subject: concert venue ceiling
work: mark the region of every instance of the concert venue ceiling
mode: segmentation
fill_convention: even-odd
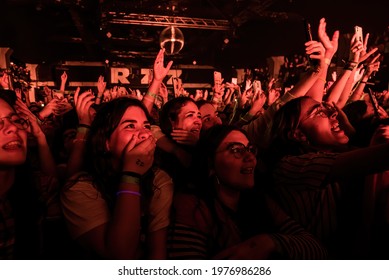
[[[192,64],[194,60],[199,65],[226,66],[250,66],[262,63],[267,56],[284,55],[303,52],[304,35],[303,20],[306,19],[312,23],[315,37],[318,22],[321,17],[326,17],[329,32],[339,29],[343,33],[352,32],[354,25],[361,25],[366,32],[381,32],[388,27],[388,15],[385,0],[370,0],[363,5],[351,0],[328,0],[324,1],[300,0],[115,0],[2,0],[0,23],[1,24],[0,47],[11,47],[15,58],[28,63],[51,63],[63,61],[108,61],[112,63],[131,63],[150,66],[159,48],[159,37],[162,30],[170,24],[176,24],[183,32],[185,39],[185,46],[179,54],[169,57],[179,64]]]

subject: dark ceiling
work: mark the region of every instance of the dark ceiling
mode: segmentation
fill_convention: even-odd
[[[159,34],[165,27],[162,19],[186,20],[186,27],[182,27],[186,43],[180,54],[171,57],[178,64],[189,64],[194,60],[203,65],[237,66],[259,64],[268,56],[298,53],[302,52],[304,39],[303,19],[308,19],[316,30],[320,18],[326,16],[330,33],[336,28],[343,33],[351,32],[354,25],[360,25],[368,32],[382,32],[388,25],[388,11],[384,0],[371,0],[365,6],[350,0],[329,0],[325,1],[305,0],[169,0],[162,1],[147,0],[33,0],[3,0],[1,20],[0,46],[14,49],[13,57],[24,62],[36,63],[48,62],[52,63],[71,60],[96,61],[108,60],[112,63],[150,64],[159,48]],[[201,22],[187,22],[195,18],[214,20],[210,23]],[[230,39],[227,45],[223,42],[226,38]],[[149,15],[160,16],[157,19]]]

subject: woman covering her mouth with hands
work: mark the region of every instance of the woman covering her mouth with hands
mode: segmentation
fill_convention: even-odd
[[[65,217],[67,221],[71,235],[86,249],[104,259],[162,259],[166,257],[166,229],[169,223],[169,214],[173,190],[172,180],[165,172],[153,167],[154,153],[156,142],[150,131],[150,118],[147,110],[139,100],[128,98],[118,98],[103,105],[96,115],[92,123],[87,141],[86,165],[88,173],[77,174],[70,179],[62,194],[61,199]]]

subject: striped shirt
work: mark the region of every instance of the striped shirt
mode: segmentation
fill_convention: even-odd
[[[177,195],[174,200],[174,214],[168,236],[168,257],[171,259],[210,259],[222,251],[240,243],[244,241],[236,220],[215,200],[215,207],[219,221],[223,226],[222,230],[215,230],[215,223],[211,216],[210,212],[205,203],[192,195]],[[268,233],[276,244],[277,250],[277,258],[290,259],[322,259],[327,257],[327,252],[314,237],[289,217],[285,213],[274,201],[269,200],[268,205],[275,230]],[[252,213],[254,220],[257,214]]]
[[[344,192],[344,185],[341,187],[337,181],[329,180],[328,176],[338,155],[337,153],[311,153],[298,156],[287,156],[282,159],[274,171],[275,192],[279,203],[288,214],[310,232],[327,244],[336,237],[339,227],[339,218],[341,206],[340,202]]]

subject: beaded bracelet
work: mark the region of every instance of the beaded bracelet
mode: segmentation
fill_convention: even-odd
[[[121,194],[127,194],[134,195],[140,197],[141,197],[141,196],[140,192],[133,191],[127,190],[123,190],[116,192],[116,194],[117,196]]]

